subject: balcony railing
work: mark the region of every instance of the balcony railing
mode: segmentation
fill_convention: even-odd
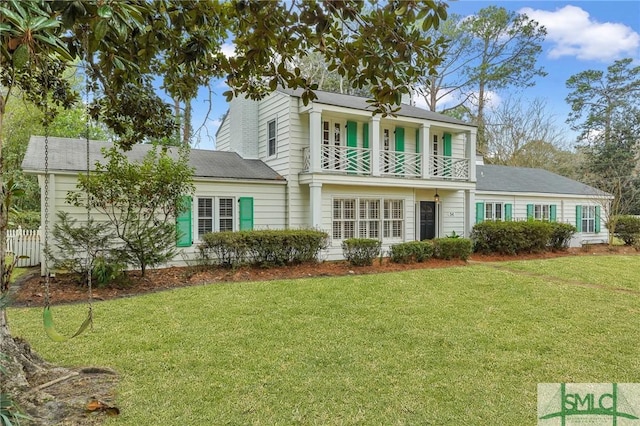
[[[371,149],[340,146],[330,146],[322,145],[321,150],[320,165],[322,172],[364,175],[372,175]],[[421,178],[423,156],[419,153],[413,153],[384,150],[380,152],[379,172],[381,176],[387,176],[407,178]],[[469,180],[469,159],[445,156],[430,156],[427,168],[428,179],[456,180]],[[310,154],[309,147],[304,147],[303,152],[303,173],[311,170]]]

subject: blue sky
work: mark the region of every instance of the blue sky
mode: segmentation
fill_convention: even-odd
[[[570,110],[564,99],[568,93],[565,83],[570,76],[588,69],[605,69],[617,59],[631,57],[640,63],[640,0],[618,1],[492,1],[461,0],[449,2],[449,12],[464,16],[471,15],[484,7],[492,5],[500,6],[512,11],[523,12],[547,28],[547,37],[543,45],[543,52],[538,59],[539,65],[543,66],[548,76],[536,79],[536,86],[515,93],[515,88],[512,92],[523,99],[541,98],[546,100],[548,106],[553,112],[557,125],[566,127],[568,140],[573,141],[575,136],[564,123]],[[194,116],[193,126],[197,128],[204,124],[206,128],[200,134],[199,149],[214,149],[214,137],[220,118],[227,109],[227,104],[221,95],[226,89],[223,82],[214,82],[211,87],[213,94],[211,109],[208,120],[204,121],[208,106],[209,90],[201,90],[199,98],[193,102]],[[499,93],[497,101],[504,96],[510,93]]]

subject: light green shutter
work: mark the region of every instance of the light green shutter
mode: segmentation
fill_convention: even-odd
[[[184,196],[181,200],[181,210],[176,219],[176,232],[177,236],[176,247],[188,247],[192,245],[192,196]]]
[[[416,154],[421,154],[420,153],[420,130],[416,128],[415,133],[415,150]],[[419,176],[421,176],[421,169],[420,164],[421,166],[420,156],[418,155],[417,161],[415,161],[415,173]]]
[[[476,223],[480,223],[484,221],[485,207],[484,203],[482,202],[477,202],[476,205]]]
[[[369,150],[369,124],[364,122],[363,127],[363,148]],[[366,172],[370,172],[370,155],[371,155],[370,151],[365,151],[363,155],[363,167]]]
[[[601,210],[600,206],[595,206],[595,233],[599,233],[601,229],[601,223],[600,216]]]
[[[254,225],[254,201],[253,197],[239,197],[239,230],[252,230]]]
[[[550,221],[552,222],[556,222],[557,220],[557,209],[556,205],[550,205]]]
[[[347,139],[346,141],[347,147],[353,148],[357,148],[357,123],[352,121],[347,121],[346,127],[347,129]],[[347,149],[347,170],[352,171],[357,170],[357,150],[353,149]]]
[[[527,204],[527,220],[531,220],[534,219],[534,205],[532,204]]]
[[[452,135],[448,133],[443,133],[443,156],[447,157],[452,157]],[[452,161],[450,158],[446,158],[444,161],[444,169],[443,176],[451,176],[452,172],[451,167],[452,169]]]
[[[576,228],[577,232],[582,232],[582,206],[578,205],[576,207]]]
[[[396,127],[395,132],[396,169],[396,173],[402,174],[404,170],[404,155],[398,153],[404,152],[405,147],[404,146],[404,128],[400,127]]]
[[[505,220],[507,221],[511,221],[513,220],[512,213],[512,204],[505,204]]]

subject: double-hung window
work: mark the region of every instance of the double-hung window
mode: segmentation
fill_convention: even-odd
[[[198,200],[198,216],[197,220],[198,226],[198,237],[201,238],[205,234],[211,232],[233,231],[235,229],[234,225],[235,221],[235,199],[228,197],[200,197]]]
[[[334,199],[332,217],[332,239],[339,240],[357,237],[362,238],[381,239],[402,239],[404,235],[404,200],[373,198],[353,198],[351,199]]]
[[[388,238],[399,239],[403,237],[404,219],[404,215],[403,200],[384,200],[384,221],[383,225],[384,233],[384,238]]]
[[[546,221],[550,220],[550,205],[546,204],[535,204],[534,207],[534,219],[537,220],[542,220]]]
[[[380,199],[359,199],[359,213],[358,217],[359,221],[358,225],[359,233],[359,238],[366,238],[377,239],[381,236],[379,231],[380,223]]]
[[[596,232],[596,206],[582,206],[582,220],[581,218],[582,226],[582,232],[591,233]]]
[[[356,209],[356,199],[334,199],[333,204],[333,214],[332,235],[333,239],[347,239],[355,237]]]
[[[275,156],[277,152],[277,139],[276,135],[277,133],[276,120],[274,119],[267,122],[267,156],[270,157]]]
[[[500,221],[504,220],[503,209],[503,203],[485,203],[485,220]]]

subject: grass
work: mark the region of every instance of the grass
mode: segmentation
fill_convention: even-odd
[[[480,265],[389,274],[202,286],[95,304],[95,330],[66,343],[50,343],[43,334],[40,309],[10,309],[9,314],[13,333],[27,338],[41,355],[53,362],[68,365],[110,365],[122,374],[117,403],[123,413],[106,424],[129,425],[181,424],[186,425],[233,424],[271,425],[310,424],[534,424],[536,420],[536,386],[542,382],[640,382],[640,332],[637,327],[640,314],[640,296],[599,288],[575,286],[544,277],[559,273],[555,259],[534,265],[540,276],[530,276]],[[82,321],[86,306],[55,307],[56,322],[70,331]],[[630,257],[624,267],[631,271],[640,271],[640,257]],[[617,277],[615,269],[608,275],[613,286]],[[563,269],[582,259],[571,258]],[[578,268],[591,268],[587,262]]]

